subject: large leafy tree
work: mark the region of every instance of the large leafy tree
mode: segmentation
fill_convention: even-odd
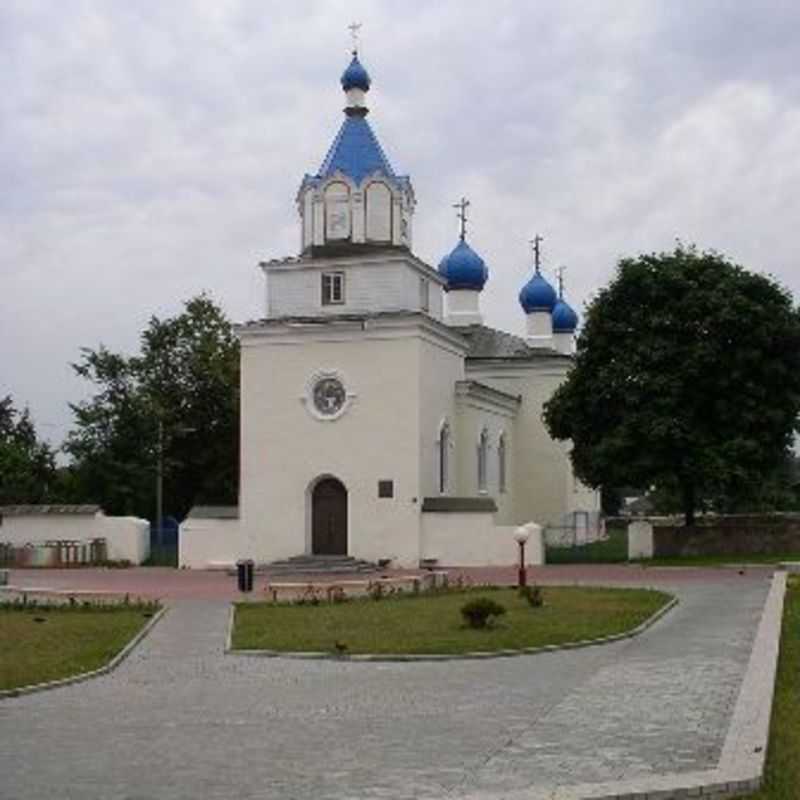
[[[28,409],[17,410],[10,395],[0,399],[0,505],[39,503],[47,501],[50,497],[55,474],[54,454],[48,444],[39,440]]]
[[[187,301],[182,313],[166,320],[153,317],[141,335],[141,352],[129,358],[100,347],[96,350],[84,349],[75,371],[98,387],[92,398],[72,407],[77,423],[63,447],[73,458],[71,484],[86,498],[101,503],[107,512],[155,517],[155,473],[160,459],[164,469],[164,512],[182,517],[195,502],[234,503],[237,495],[238,442],[239,346],[231,325],[219,307],[204,294]]]
[[[674,251],[620,260],[614,280],[591,303],[578,341],[574,368],[545,407],[545,423],[554,438],[572,440],[571,458],[577,475],[591,486],[643,485],[676,493],[688,524],[693,524],[695,511],[704,499],[752,495],[762,476],[784,461],[798,423],[800,408],[800,317],[789,292],[767,277],[748,272],[717,254],[679,245]]]

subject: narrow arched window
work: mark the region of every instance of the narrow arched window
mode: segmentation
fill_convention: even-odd
[[[505,434],[501,434],[498,443],[498,490],[501,494],[506,492],[506,439]]]
[[[373,182],[367,186],[364,196],[366,227],[366,240],[373,242],[390,242],[392,237],[392,199],[391,192],[387,185],[381,182]]]
[[[329,184],[324,191],[325,227],[325,241],[349,239],[351,233],[350,200],[350,190],[347,184],[340,181],[336,181]]]
[[[439,478],[439,492],[443,494],[447,491],[449,466],[449,448],[450,432],[448,424],[444,423],[440,429],[438,454]]]
[[[487,471],[488,449],[488,433],[486,429],[483,429],[479,437],[477,466],[478,468],[478,490],[484,493],[487,489]]]

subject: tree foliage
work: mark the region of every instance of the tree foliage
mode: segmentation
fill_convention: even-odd
[[[716,254],[678,245],[674,251],[620,260],[614,280],[591,303],[578,341],[574,368],[545,407],[545,421],[552,437],[572,440],[571,458],[577,475],[591,486],[643,485],[676,492],[690,525],[703,498],[748,496],[766,473],[783,462],[797,428],[800,409],[800,317],[789,292],[767,277],[751,273]]]
[[[153,316],[141,336],[140,353],[129,358],[100,346],[97,350],[83,349],[81,361],[73,366],[77,373],[94,384],[98,390],[91,399],[72,407],[77,423],[63,447],[73,458],[71,486],[86,499],[100,503],[107,512],[155,517],[155,482],[160,443],[163,449],[165,512],[181,517],[196,503],[236,503],[238,462],[239,346],[229,321],[208,296],[201,295],[186,302],[182,314],[163,320]]]
[[[0,399],[0,505],[41,503],[48,501],[55,474],[54,454],[49,445],[39,440],[28,409],[20,411],[15,408],[11,396]]]

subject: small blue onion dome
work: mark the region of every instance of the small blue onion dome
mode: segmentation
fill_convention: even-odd
[[[481,291],[488,279],[489,274],[487,266],[481,257],[467,244],[465,240],[461,239],[454,249],[440,261],[438,271],[447,281],[447,290],[466,289]]]
[[[571,306],[562,299],[559,299],[552,311],[552,319],[553,331],[556,333],[572,333],[576,330],[578,323],[578,316]]]
[[[552,312],[558,300],[556,292],[550,283],[537,271],[519,292],[519,301],[523,309],[526,314],[536,311],[543,311]]]
[[[341,84],[344,91],[349,91],[350,89],[357,88],[365,92],[369,91],[370,85],[370,79],[366,70],[360,62],[356,53],[354,53],[351,63],[343,73],[341,77]]]

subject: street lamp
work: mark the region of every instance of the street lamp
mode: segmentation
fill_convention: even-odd
[[[525,524],[516,528],[513,536],[519,547],[518,587],[521,589],[527,585],[527,579],[525,561],[525,545],[530,535],[530,531]]]

